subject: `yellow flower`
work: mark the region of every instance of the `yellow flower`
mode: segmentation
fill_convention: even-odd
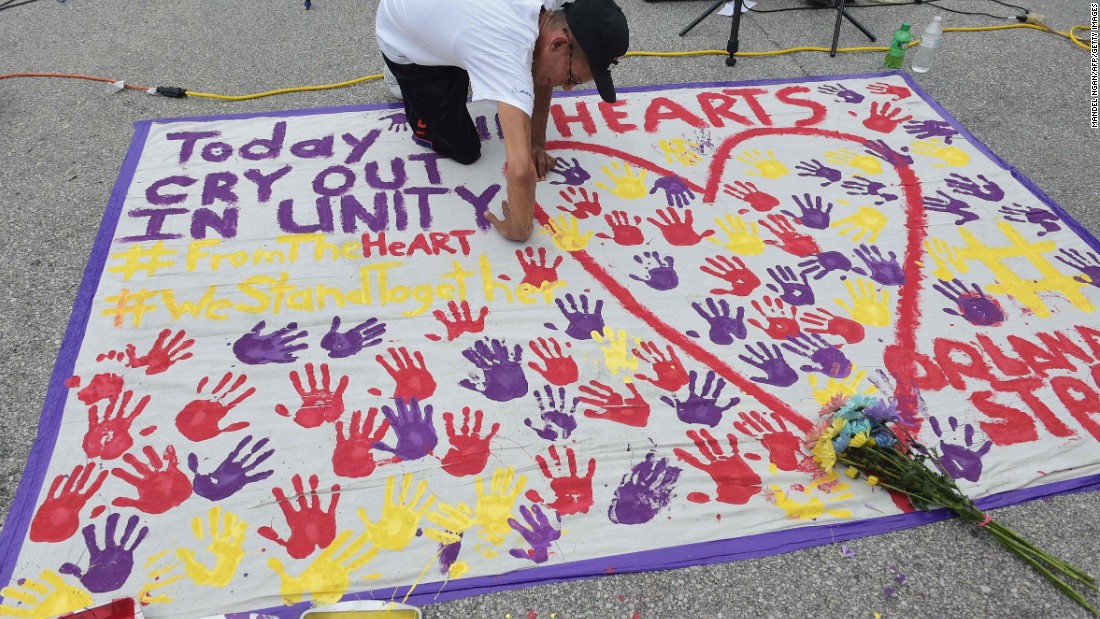
[[[867,480],[868,485],[874,486],[878,485],[879,481],[880,481],[878,477],[873,475],[868,475]]]
[[[859,448],[869,442],[870,438],[869,432],[862,432],[852,436],[848,447],[855,448]]]
[[[849,466],[846,468],[845,472],[848,477],[852,479],[858,478],[859,474],[858,470]]]
[[[836,453],[834,449],[831,437],[822,435],[812,449],[813,459],[816,464],[824,471],[831,472],[836,462]]]

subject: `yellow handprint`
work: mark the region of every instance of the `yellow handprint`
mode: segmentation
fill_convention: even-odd
[[[697,165],[702,159],[698,152],[698,144],[677,138],[670,140],[660,140],[659,146],[669,164],[678,161],[684,165]]]
[[[437,511],[427,514],[427,519],[441,529],[424,529],[424,535],[444,545],[456,543],[461,540],[461,534],[476,524],[472,510],[467,503],[460,502],[453,506],[442,502],[437,505]]]
[[[38,580],[27,578],[19,586],[9,586],[0,590],[0,595],[6,600],[20,602],[24,606],[0,605],[0,615],[31,619],[50,619],[93,604],[93,598],[86,590],[67,584],[58,573],[50,570],[42,570]]]
[[[891,322],[891,315],[889,307],[890,290],[885,289],[877,293],[873,282],[865,279],[858,279],[859,290],[857,291],[851,278],[844,282],[852,301],[851,305],[844,299],[838,298],[834,301],[849,312],[851,318],[864,325],[882,327],[889,326]]]
[[[629,164],[614,162],[610,166],[615,170],[613,171],[606,166],[600,168],[614,183],[614,187],[610,187],[601,182],[597,182],[596,185],[624,199],[637,199],[646,197],[649,192],[645,185],[644,180],[649,171],[643,169],[639,174],[635,175]]]
[[[281,560],[274,557],[268,560],[268,564],[279,576],[281,580],[280,592],[286,605],[298,603],[306,593],[310,594],[314,605],[332,604],[340,600],[350,587],[351,573],[362,567],[378,554],[378,549],[373,547],[359,555],[355,556],[369,541],[368,534],[361,534],[348,544],[353,532],[349,530],[340,533],[328,547],[297,577],[289,576]],[[372,575],[363,580],[378,576]]]
[[[210,568],[196,559],[193,551],[186,548],[178,548],[175,553],[184,563],[188,577],[197,584],[224,587],[232,580],[244,555],[243,545],[248,524],[239,520],[234,513],[226,511],[223,517],[220,507],[214,506],[208,512],[210,536],[211,540],[207,549],[215,558],[214,567]],[[192,524],[195,537],[202,542],[205,538],[203,520],[201,516],[193,519]]]
[[[775,157],[773,151],[769,150],[766,151],[766,156],[757,149],[743,151],[736,159],[754,167],[756,169],[746,171],[749,175],[772,179],[780,178],[789,174],[789,170],[780,162]]]
[[[924,243],[924,247],[929,256],[933,259],[936,265],[936,270],[931,273],[933,277],[947,281],[953,280],[956,276],[949,266],[953,266],[960,274],[968,272],[969,268],[966,262],[961,256],[959,250],[950,246],[946,241],[936,238],[928,238]]]
[[[941,168],[949,166],[954,167],[966,167],[970,161],[970,156],[964,151],[955,146],[947,145],[938,138],[930,138],[914,142],[911,147],[911,152],[941,160],[943,163],[937,164],[933,167]]]
[[[548,223],[543,226],[542,234],[548,234],[557,248],[569,252],[583,250],[587,245],[594,232],[589,232],[583,235],[580,234],[578,219],[572,216],[562,215],[554,219],[550,219]]]
[[[169,574],[182,564],[173,562],[155,569],[148,574],[147,580],[138,593],[138,599],[142,605],[171,602],[175,599],[163,593],[153,596],[153,592],[164,588],[182,579],[184,574]],[[151,556],[144,565],[146,570],[169,554],[171,550],[165,550]]]
[[[605,363],[614,375],[618,375],[621,369],[625,371],[627,383],[632,380],[633,373],[637,371],[639,364],[639,359],[630,352],[631,346],[628,342],[629,338],[624,328],[616,332],[606,325],[603,330],[603,334],[593,331],[592,338],[597,344],[601,345]],[[640,340],[634,337],[635,347],[640,345]]]
[[[834,164],[852,167],[860,170],[867,174],[874,175],[882,172],[882,168],[881,161],[874,156],[858,154],[844,148],[831,151],[825,153],[826,160]]]
[[[818,389],[818,375],[811,373],[808,377],[809,382],[815,401],[822,406],[826,404],[837,394],[847,397],[851,397],[859,392],[860,385],[867,375],[867,371],[859,370],[853,365],[853,371],[847,379],[841,380],[830,377],[822,389]],[[862,392],[869,395],[876,393],[878,389],[872,384]]]
[[[888,222],[886,215],[871,207],[861,207],[855,214],[832,223],[830,227],[839,228],[838,233],[844,237],[851,233],[851,241],[860,242],[867,235],[866,243],[874,243]]]
[[[427,488],[427,481],[421,480],[418,485],[416,493],[410,502],[405,503],[412,483],[412,473],[406,473],[403,478],[401,490],[397,502],[393,501],[395,486],[395,476],[387,478],[386,499],[377,525],[370,521],[364,508],[358,510],[359,517],[363,521],[373,543],[380,548],[391,550],[399,550],[406,547],[415,536],[421,518],[436,499],[431,495],[418,510],[415,506],[420,501]]]
[[[525,475],[514,478],[514,468],[498,468],[493,474],[490,487],[491,494],[486,494],[482,477],[478,477],[474,483],[478,499],[475,515],[475,522],[483,528],[478,536],[498,546],[512,530],[508,522],[517,498],[524,488],[527,479]]]
[[[786,513],[788,519],[799,520],[814,520],[826,513],[837,518],[851,518],[851,510],[826,509],[826,503],[816,496],[811,497],[807,503],[800,503],[794,499],[795,494],[789,495],[782,490],[780,486],[773,484],[765,495],[768,501],[782,508]],[[836,483],[838,479],[837,473],[832,471],[810,483],[808,487],[792,486],[792,490],[805,496],[825,485],[830,488],[827,492],[829,496],[828,500],[830,504],[852,499],[855,495],[850,492],[842,492],[848,489],[849,485],[843,482]],[[832,495],[832,491],[841,491],[841,494]],[[825,488],[821,488],[821,492],[826,492]]]
[[[715,217],[716,224],[726,233],[728,239],[724,242],[713,236],[706,237],[709,241],[724,247],[735,254],[746,255],[757,255],[763,253],[765,249],[765,243],[758,233],[758,224],[754,221],[747,226],[743,218],[726,215],[724,219]]]

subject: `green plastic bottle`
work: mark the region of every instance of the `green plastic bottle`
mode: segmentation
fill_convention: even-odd
[[[898,69],[902,68],[907,46],[912,40],[912,35],[910,31],[910,24],[904,21],[900,28],[894,33],[893,38],[884,63],[887,68]]]

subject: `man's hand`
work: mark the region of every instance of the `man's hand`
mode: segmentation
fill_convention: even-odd
[[[501,235],[510,240],[523,242],[528,240],[532,234],[533,221],[532,217],[520,217],[513,214],[506,199],[502,204],[503,219],[498,218],[490,211],[485,211],[485,217]]]
[[[544,146],[538,145],[532,145],[532,158],[536,173],[537,179],[539,182],[546,180],[547,174],[555,167],[557,162],[556,158],[548,154]]]

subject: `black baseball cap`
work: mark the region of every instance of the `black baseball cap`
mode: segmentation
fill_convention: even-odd
[[[598,92],[604,101],[611,103],[616,101],[615,89],[610,72],[610,66],[614,64],[627,53],[629,45],[629,31],[626,19],[620,7],[612,0],[575,0],[562,6],[568,25],[577,43],[581,46],[587,58]]]

